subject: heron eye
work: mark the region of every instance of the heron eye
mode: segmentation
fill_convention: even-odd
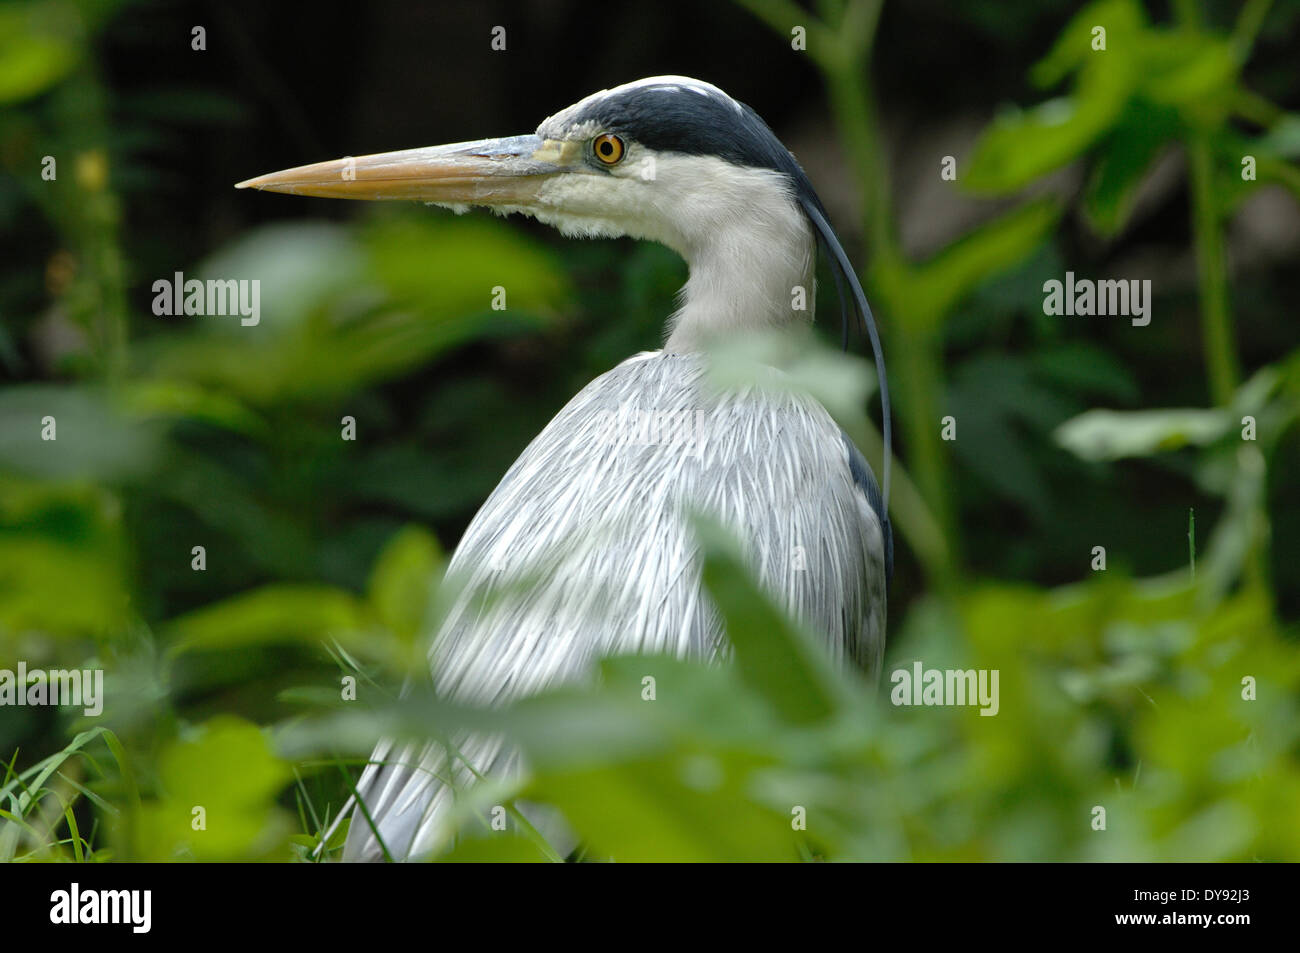
[[[597,159],[605,165],[614,165],[621,160],[625,152],[625,146],[623,140],[617,136],[610,134],[603,134],[593,139],[593,152]]]

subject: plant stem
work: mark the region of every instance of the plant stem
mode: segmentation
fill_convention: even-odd
[[[907,409],[903,420],[909,454],[909,466],[945,542],[942,561],[926,566],[941,589],[956,584],[960,551],[950,495],[947,491],[947,458],[939,433],[940,415],[935,396],[941,392],[942,356],[938,347],[928,334],[900,333],[890,335],[891,348],[902,385],[903,406]],[[896,313],[905,313],[900,307]]]
[[[1232,42],[1239,63],[1244,63],[1249,57],[1255,40],[1272,4],[1272,0],[1247,0],[1234,28]]]
[[[906,333],[897,322],[909,313],[906,292],[910,267],[900,249],[893,221],[892,190],[870,73],[871,45],[881,6],[876,0],[864,0],[849,7],[846,18],[844,53],[824,66],[832,112],[862,194],[864,249],[872,260],[873,290],[884,297],[884,312],[895,319],[884,325],[888,351],[898,372],[893,378],[902,383],[902,401],[897,404],[908,447],[909,466],[946,544],[941,553],[941,561],[926,566],[942,589],[955,581],[960,548],[948,488],[946,457],[939,438],[936,396],[943,388],[942,350],[935,335],[926,329],[937,324],[909,320]]]
[[[1234,114],[1264,128],[1269,128],[1286,115],[1285,111],[1265,98],[1243,87],[1236,90],[1233,96],[1232,105]]]
[[[1218,406],[1228,406],[1239,383],[1238,358],[1228,294],[1226,260],[1221,218],[1214,194],[1212,148],[1209,133],[1198,129],[1192,132],[1188,145],[1193,223],[1203,324],[1202,337],[1212,402]]]

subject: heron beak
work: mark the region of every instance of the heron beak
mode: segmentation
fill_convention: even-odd
[[[235,187],[331,198],[376,200],[385,199],[410,200],[444,204],[527,207],[534,203],[539,185],[550,175],[568,171],[572,158],[572,144],[542,139],[534,134],[338,159],[289,169],[240,182]]]

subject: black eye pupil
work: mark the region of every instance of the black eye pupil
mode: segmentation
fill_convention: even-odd
[[[608,142],[601,143],[601,150],[604,155],[609,155],[612,153],[613,149],[612,145]]]

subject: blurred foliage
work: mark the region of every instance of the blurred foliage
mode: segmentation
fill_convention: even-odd
[[[920,261],[905,254],[877,98],[877,34],[902,5],[826,0],[814,14],[785,0],[743,0],[783,48],[802,24],[860,195],[869,294],[882,318],[903,437],[893,496],[899,542],[885,680],[876,688],[838,670],[752,585],[732,541],[703,523],[707,590],[726,618],[737,664],[721,669],[656,656],[608,658],[592,686],[558,688],[500,711],[461,710],[422,688],[427,641],[448,601],[444,550],[526,443],[585,380],[654,341],[684,267],[664,249],[627,243],[552,243],[522,225],[404,208],[370,208],[347,222],[281,220],[232,231],[191,262],[132,220],[169,181],[154,150],[188,124],[222,135],[244,110],[226,91],[168,87],[121,92],[102,65],[107,39],[141,7],[38,0],[0,8],[0,222],[24,239],[0,287],[0,667],[104,669],[106,709],[0,707],[0,860],[312,860],[378,735],[423,738],[465,727],[506,732],[527,753],[529,776],[468,791],[446,860],[556,860],[558,855],[515,811],[505,833],[487,824],[489,809],[517,797],[558,806],[592,858],[659,860],[1300,860],[1300,663],[1295,632],[1300,536],[1295,514],[1300,365],[1285,274],[1245,275],[1249,294],[1230,286],[1225,237],[1233,216],[1266,185],[1300,196],[1300,118],[1253,89],[1251,53],[1296,25],[1294,10],[1252,0],[1229,12],[1180,2],[1163,22],[1134,0],[1102,0],[1056,16],[1057,38],[1031,67],[1032,18],[973,0],[951,5],[969,35],[1009,37],[998,59],[1024,64],[1033,87],[1054,98],[993,116],[951,187],[990,199],[981,220]],[[1042,283],[1072,267],[1104,268],[1122,246],[1195,258],[1195,288],[1158,291],[1162,321],[1123,338],[1043,316]],[[877,466],[883,450],[867,409],[876,385],[867,360],[752,336],[718,363],[722,379],[751,363],[777,363],[833,412]],[[150,315],[152,281],[174,274],[260,279],[261,321]],[[891,705],[888,673],[913,666],[998,671],[1001,710]],[[1186,156],[1186,210],[1153,226],[1138,211],[1167,154]],[[1287,348],[1239,355],[1237,321]],[[1204,374],[1180,345],[1199,314]],[[934,421],[955,415],[960,438],[946,445]],[[1096,544],[1109,550],[1106,572],[1087,571]],[[508,308],[493,311],[488,288],[508,287]],[[40,179],[43,156],[58,157],[58,179]],[[1245,154],[1258,158],[1258,179],[1240,177]],[[1107,808],[1107,831],[1091,829],[1095,806]],[[1097,24],[1107,28],[1106,51],[1091,49]]]

